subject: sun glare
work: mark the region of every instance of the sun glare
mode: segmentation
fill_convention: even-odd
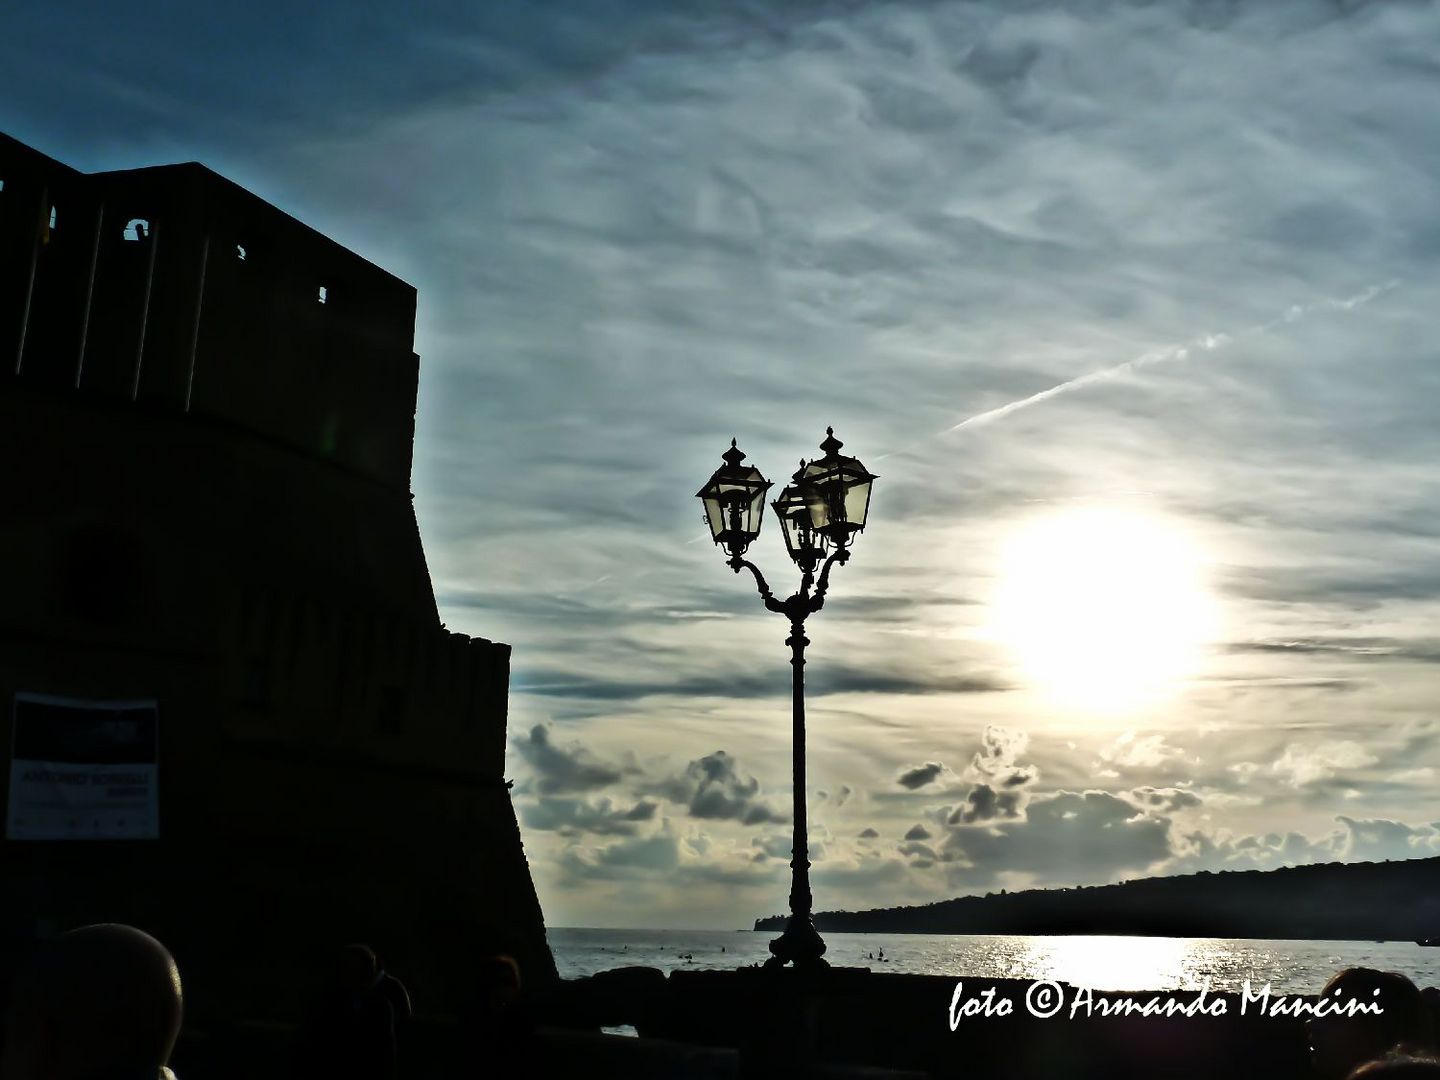
[[[1039,937],[1024,939],[1029,954],[1016,967],[1037,972],[1033,977],[1058,981],[1099,990],[1136,991],[1164,988],[1194,988],[1201,984],[1188,969],[1200,966],[1198,962],[1204,955],[1194,942],[1176,938],[1107,936]]]
[[[1176,691],[1195,670],[1215,632],[1216,607],[1205,579],[1203,553],[1181,528],[1160,517],[1119,507],[1083,507],[1037,517],[1020,525],[1003,550],[992,610],[992,634],[1013,652],[1027,680],[1061,706],[1089,711],[1124,712],[1150,705]]]

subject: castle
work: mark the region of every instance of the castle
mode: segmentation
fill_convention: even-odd
[[[503,774],[509,646],[444,630],[436,606],[409,489],[418,367],[413,348],[416,290],[197,163],[85,175],[0,134],[0,440],[5,456],[0,532],[0,743],[9,753],[0,781],[7,828],[0,844],[0,932],[12,943],[87,921],[132,921],[167,941],[187,975],[190,1011],[290,1012],[292,990],[348,940],[366,940],[411,984],[420,1007],[457,1008],[473,960],[490,951],[516,955],[529,981],[556,974]]]

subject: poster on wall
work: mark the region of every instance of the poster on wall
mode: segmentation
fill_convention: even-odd
[[[158,839],[158,712],[155,700],[125,701],[84,700],[17,692],[14,701],[6,838],[12,840]]]

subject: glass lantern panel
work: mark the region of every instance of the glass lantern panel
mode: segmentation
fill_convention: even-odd
[[[718,541],[726,527],[718,498],[703,496],[702,499],[706,515],[707,523],[713,539]]]
[[[788,552],[793,559],[812,558],[817,551],[823,551],[823,539],[811,532],[809,505],[815,498],[803,489],[787,486],[774,504],[777,517],[781,523],[783,538]]]
[[[818,530],[826,528],[830,523],[830,508],[828,504],[827,491],[832,479],[831,471],[819,461],[808,464],[796,477],[801,481],[808,496],[806,501],[811,517],[811,527]]]
[[[815,550],[820,539],[809,528],[808,515],[804,514],[803,507],[797,512],[792,512],[783,519],[786,546],[792,557]]]
[[[845,512],[844,489],[845,479],[841,470],[831,465],[823,465],[818,462],[811,466],[806,478],[817,496],[811,505],[812,526],[818,530],[828,530],[835,522],[844,522]]]
[[[868,505],[871,492],[872,480],[869,476],[848,486],[845,495],[845,509],[846,519],[856,530],[863,529],[868,513]]]
[[[752,467],[745,470],[745,475],[737,479],[733,486],[737,498],[741,499],[741,528],[744,533],[752,538],[758,535],[763,517],[764,496],[769,486],[757,469]]]

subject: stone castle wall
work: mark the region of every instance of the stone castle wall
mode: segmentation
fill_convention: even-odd
[[[135,921],[170,942],[190,980],[194,1008],[292,1014],[303,988],[340,944],[366,939],[412,984],[422,1009],[462,1008],[468,964],[481,952],[512,951],[532,979],[555,976],[503,773],[509,646],[446,631],[439,621],[408,486],[418,363],[412,351],[414,290],[197,165],[82,176],[7,139],[0,146],[0,452],[6,463],[0,522],[0,746],[11,747],[11,703],[18,692],[98,700],[156,699],[159,718],[159,839],[0,841],[0,926],[13,941],[89,920]],[[8,799],[9,757],[0,775],[0,808]]]

